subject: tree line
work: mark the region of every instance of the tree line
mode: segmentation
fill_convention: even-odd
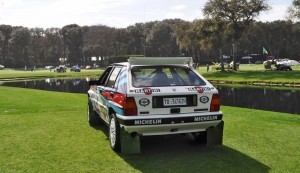
[[[270,57],[277,58],[281,58],[300,59],[300,23],[289,20],[285,20],[270,22],[258,22],[253,19],[262,11],[268,10],[268,5],[262,0],[250,0],[252,1],[239,0],[240,4],[224,4],[224,2],[239,2],[237,1],[209,0],[204,9],[205,19],[195,20],[191,22],[179,19],[168,19],[161,21],[155,21],[143,23],[137,23],[126,28],[116,28],[102,25],[88,26],[80,26],[76,24],[67,25],[61,28],[29,28],[20,26],[0,25],[0,63],[7,67],[18,67],[31,66],[42,67],[48,65],[58,65],[61,63],[72,65],[91,65],[95,63],[98,65],[103,66],[108,63],[107,59],[114,57],[124,56],[169,57],[186,56],[193,57],[194,61],[201,64],[211,63],[213,61],[222,61],[224,55],[239,59],[244,56],[255,56],[262,60],[267,55],[263,55],[262,48],[266,48]],[[92,57],[97,57],[96,61],[92,61]],[[253,2],[261,2],[254,5]],[[253,4],[244,4],[248,2]],[[223,7],[219,9],[216,7]]]

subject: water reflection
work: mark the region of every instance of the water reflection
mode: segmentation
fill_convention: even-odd
[[[86,93],[89,88],[88,81],[91,79],[87,78],[85,79],[50,79],[34,81],[11,82],[4,83],[1,85],[5,86],[9,86],[27,88],[38,89],[42,90],[57,91],[62,92],[81,93]]]
[[[240,107],[251,108],[255,109],[268,110],[279,112],[283,112],[295,114],[300,114],[300,107],[297,105],[300,105],[300,91],[291,89],[292,90],[285,90],[270,88],[253,88],[241,87],[237,88],[229,86],[216,86],[218,89],[221,97],[221,101],[222,105]],[[89,87],[88,82],[91,79],[87,78],[85,79],[48,79],[41,81],[34,81],[12,82],[5,82],[0,85],[9,86],[38,89],[43,90],[77,93],[87,93]]]
[[[284,112],[288,113],[299,114],[300,112],[299,102],[300,98],[300,91],[292,90],[284,90],[269,88],[237,88],[226,86],[217,86],[221,96],[221,101],[223,105],[239,107],[254,108],[254,109],[269,110],[279,112]]]

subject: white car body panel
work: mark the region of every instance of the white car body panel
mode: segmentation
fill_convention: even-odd
[[[159,58],[145,57],[147,58],[130,58],[129,62],[114,64],[127,68],[127,75],[125,80],[126,86],[126,91],[125,95],[128,97],[133,97],[135,101],[137,109],[137,115],[133,116],[127,116],[122,114],[122,105],[113,102],[113,100],[104,101],[101,95],[101,90],[106,90],[109,88],[107,87],[95,85],[94,88],[88,91],[89,97],[93,104],[94,109],[107,124],[109,121],[110,111],[114,111],[120,124],[120,127],[129,133],[136,133],[140,135],[157,135],[183,133],[204,131],[210,127],[216,127],[222,120],[222,112],[220,111],[211,112],[210,107],[213,94],[218,94],[217,89],[211,84],[192,67],[193,62],[191,57],[180,57],[173,58],[169,57]],[[189,68],[195,74],[204,81],[205,85],[197,86],[198,85],[186,86],[165,86],[135,87],[132,80],[131,69],[135,67],[152,66],[159,66],[159,64]],[[184,102],[184,98],[186,98],[186,105],[181,105],[167,106],[161,105],[161,100],[167,99],[170,98],[174,98]],[[116,89],[111,89],[112,93],[118,90]],[[157,102],[160,102],[159,106]]]

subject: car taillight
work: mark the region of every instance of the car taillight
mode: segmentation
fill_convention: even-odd
[[[124,101],[124,105],[123,105],[125,116],[136,116],[137,114],[137,107],[135,101],[133,97],[126,97]]]
[[[117,103],[123,107],[124,112],[125,116],[136,116],[137,114],[137,107],[135,102],[134,97],[126,97],[126,95],[124,94],[114,94],[113,99],[113,101]]]
[[[213,94],[212,99],[210,106],[210,112],[213,112],[221,110],[220,109],[220,98],[219,94]]]

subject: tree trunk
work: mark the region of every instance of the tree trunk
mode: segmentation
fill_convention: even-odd
[[[221,71],[224,71],[224,64],[222,52],[222,48],[219,48],[220,57],[221,67]]]
[[[232,49],[233,47],[232,53],[233,51],[232,55],[233,53],[233,67],[232,67],[234,71],[237,71],[236,61],[235,54],[235,44],[232,44]]]

